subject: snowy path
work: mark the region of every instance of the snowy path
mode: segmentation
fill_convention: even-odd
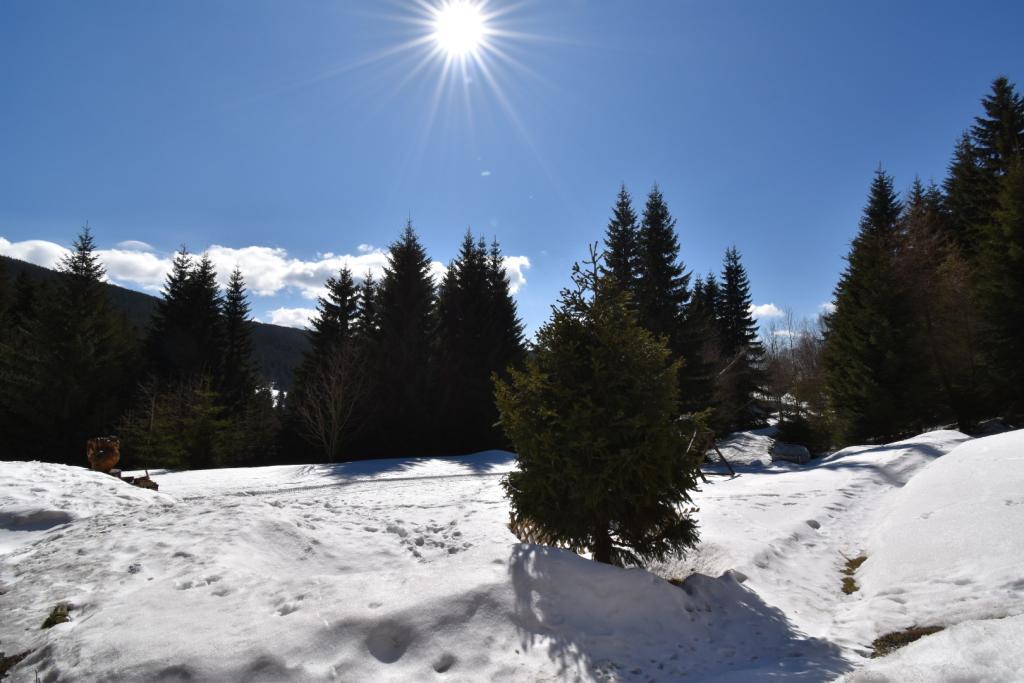
[[[832,680],[865,663],[860,653],[884,628],[909,626],[917,599],[933,600],[928,587],[890,582],[892,558],[883,533],[898,533],[885,523],[922,504],[906,484],[966,438],[956,432],[935,432],[888,447],[848,449],[810,467],[744,466],[736,479],[716,477],[696,497],[703,541],[696,553],[651,569],[665,578],[689,577],[682,590],[643,571],[608,568],[560,551],[517,543],[506,527],[508,507],[498,482],[515,464],[510,453],[489,453],[458,458],[390,460],[332,466],[294,466],[160,474],[161,494],[151,494],[81,469],[34,463],[0,463],[0,650],[34,652],[14,671],[14,681],[93,680],[511,680],[729,680]],[[1000,617],[1024,613],[1024,583],[1014,589],[1011,548],[993,578],[1010,608]],[[842,559],[867,552],[862,590],[848,597],[840,591]],[[38,626],[58,601],[70,603],[72,621],[42,632]],[[961,639],[1000,628],[985,621],[945,637]],[[976,609],[964,618],[983,619],[993,615]],[[997,501],[1014,515],[1024,508]]]

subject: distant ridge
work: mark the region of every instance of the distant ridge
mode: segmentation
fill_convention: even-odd
[[[254,321],[252,332],[253,354],[261,375],[275,384],[277,388],[288,391],[291,387],[295,370],[301,362],[302,356],[308,347],[307,337],[302,330]],[[128,321],[140,335],[144,334],[155,311],[159,298],[148,294],[107,283],[108,292],[113,306],[124,313]],[[58,272],[31,263],[0,255],[0,259],[6,268],[8,276],[13,279],[24,271],[35,282],[54,282],[62,275]]]

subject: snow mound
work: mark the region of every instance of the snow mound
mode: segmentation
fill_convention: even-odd
[[[136,508],[154,505],[164,506],[173,504],[173,500],[169,497],[131,486],[108,475],[80,468],[40,462],[3,462],[0,480],[0,553],[8,552],[37,540],[46,532],[71,522],[101,514],[130,515]]]
[[[985,681],[989,683],[1018,683],[1024,670],[1024,615],[1005,619],[963,622],[941,632],[921,639],[882,659],[874,660],[859,670],[841,679],[845,683],[962,683],[968,681]]]
[[[968,441],[926,467],[886,500],[866,544],[867,560],[857,573],[863,597],[858,610],[879,635],[914,626],[946,626],[969,620],[997,618],[1024,614],[1024,429]]]
[[[760,429],[733,433],[717,441],[718,448],[732,466],[750,466],[754,467],[767,466],[772,463],[772,449],[775,442],[775,435],[777,431],[775,427],[768,427]],[[708,454],[710,462],[717,463],[719,459],[713,448]]]

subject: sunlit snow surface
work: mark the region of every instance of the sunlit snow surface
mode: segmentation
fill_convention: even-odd
[[[13,672],[13,681],[52,680],[577,680],[831,680],[848,673],[858,680],[901,680],[900,671],[940,672],[919,680],[963,680],[964,671],[985,680],[1006,680],[1020,658],[1021,618],[993,619],[1024,614],[1024,503],[1024,432],[973,440],[945,430],[888,446],[850,448],[811,465],[740,464],[738,477],[714,476],[695,498],[704,543],[689,556],[645,570],[612,568],[560,551],[518,543],[507,529],[508,508],[499,483],[515,465],[513,455],[496,452],[453,458],[385,460],[332,466],[290,466],[155,474],[162,490],[157,495],[82,469],[36,463],[0,463],[0,651],[34,650]],[[882,660],[865,660],[870,642],[881,633],[914,625],[950,625],[969,620]],[[848,596],[840,592],[842,564],[863,552],[870,557],[856,575],[862,590]],[[72,621],[44,631],[38,627],[60,600],[72,604]],[[657,577],[689,578],[682,589]],[[748,439],[762,449],[763,434]]]

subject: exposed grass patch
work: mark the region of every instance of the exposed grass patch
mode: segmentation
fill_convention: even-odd
[[[66,603],[58,603],[43,623],[41,629],[49,629],[58,624],[70,621],[69,610],[70,612],[70,606]]]
[[[10,670],[28,656],[31,653],[31,649],[24,652],[10,656],[5,656],[3,652],[0,652],[0,679],[4,678]]]
[[[867,559],[867,557],[862,555],[848,560],[844,569],[843,568],[843,573],[851,577]]]
[[[874,640],[872,644],[873,649],[872,658],[883,657],[902,647],[903,647],[925,636],[933,634],[943,630],[942,626],[930,626],[926,627],[912,627],[905,630],[886,634]]]
[[[845,575],[842,581],[842,589],[843,593],[848,595],[858,591],[859,587],[853,576],[862,564],[866,561],[867,557],[862,555],[851,559],[847,559],[845,566],[841,571]]]

